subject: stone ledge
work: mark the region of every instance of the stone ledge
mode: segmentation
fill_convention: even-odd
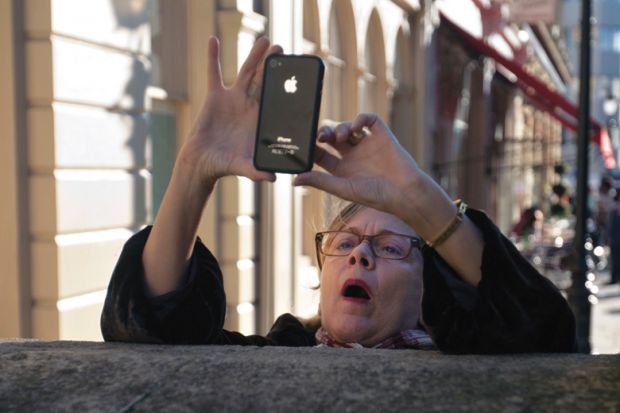
[[[0,411],[72,411],[131,412],[163,411],[170,412],[201,411],[257,411],[309,412],[322,411],[440,411],[461,412],[502,411],[509,412],[532,411],[540,412],[577,411],[620,412],[620,355],[545,354],[486,356],[453,356],[432,352],[405,350],[356,350],[321,348],[269,348],[229,346],[175,346],[85,342],[51,342],[16,340],[0,340]]]

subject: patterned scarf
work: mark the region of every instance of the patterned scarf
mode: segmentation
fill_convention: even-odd
[[[407,329],[389,337],[371,348],[394,349],[408,349],[435,350],[437,349],[430,336],[425,331],[418,329]],[[365,348],[360,343],[341,343],[332,338],[322,326],[316,332],[315,337],[318,343],[316,347],[358,348]]]

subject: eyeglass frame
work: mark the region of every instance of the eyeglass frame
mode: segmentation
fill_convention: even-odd
[[[320,271],[323,263],[321,257],[335,256],[336,257],[345,257],[351,254],[352,251],[347,254],[341,255],[327,254],[323,252],[321,247],[323,238],[326,234],[341,233],[347,233],[352,234],[360,238],[359,242],[353,249],[357,248],[360,245],[366,240],[375,258],[380,258],[390,260],[403,260],[409,257],[414,248],[421,250],[425,243],[421,238],[404,234],[388,232],[372,235],[362,235],[352,231],[336,230],[332,230],[330,231],[323,231],[315,233],[315,244],[317,260]],[[376,253],[373,246],[372,239],[379,236],[384,236],[387,235],[392,235],[401,236],[409,239],[410,243],[410,248],[407,254],[400,258],[392,258],[380,256]]]

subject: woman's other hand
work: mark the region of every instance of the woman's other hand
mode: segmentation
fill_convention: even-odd
[[[307,185],[316,187],[345,199],[398,215],[398,210],[403,198],[403,194],[423,173],[415,161],[399,143],[397,139],[384,122],[375,113],[362,113],[351,122],[343,122],[335,127],[323,126],[318,132],[318,141],[328,147],[317,146],[315,160],[316,164],[324,168],[326,172],[314,171],[301,174],[294,181],[295,185]]]
[[[310,171],[297,176],[293,184],[313,186],[342,198],[393,214],[411,226],[422,239],[434,241],[455,217],[457,210],[447,193],[429,176],[420,169],[415,161],[398,142],[396,137],[376,114],[364,113],[357,116],[353,122],[344,122],[334,128],[322,127],[318,138],[326,147],[317,146],[315,162],[327,171]],[[482,257],[483,243],[481,233],[466,216],[462,223],[446,241],[435,249],[469,284],[477,285],[481,278],[480,268]]]
[[[189,137],[180,154],[180,160],[187,162],[198,171],[200,177],[208,182],[213,182],[222,176],[233,175],[244,176],[256,181],[262,180],[275,181],[275,174],[255,170],[252,160],[262,81],[264,61],[269,54],[282,53],[281,46],[271,45],[265,37],[257,40],[241,68],[233,85],[229,89],[223,85],[219,53],[219,42],[215,37],[211,37],[208,44],[207,95],[202,108],[195,122]]]
[[[177,289],[183,281],[183,276],[192,254],[199,223],[206,203],[218,178],[228,175],[244,176],[254,180],[275,180],[275,174],[257,171],[253,166],[252,159],[259,105],[264,59],[270,54],[283,52],[279,46],[271,46],[265,37],[257,40],[241,68],[235,81],[229,89],[223,85],[220,65],[218,40],[213,37],[208,41],[207,96],[187,141],[179,153],[170,181],[142,256],[146,285],[152,295],[161,295]]]

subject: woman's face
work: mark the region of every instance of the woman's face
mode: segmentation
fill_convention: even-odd
[[[363,241],[346,256],[328,256],[324,258],[321,276],[320,304],[322,325],[333,338],[341,342],[356,342],[366,346],[373,346],[399,331],[417,327],[422,293],[422,275],[423,263],[420,251],[414,248],[409,256],[402,260],[392,260],[375,257],[367,241]],[[417,236],[411,227],[393,215],[369,208],[363,208],[354,215],[343,229],[363,235],[372,235],[388,232]],[[345,295],[346,286],[352,284],[362,285],[368,292],[369,298],[350,297]]]

